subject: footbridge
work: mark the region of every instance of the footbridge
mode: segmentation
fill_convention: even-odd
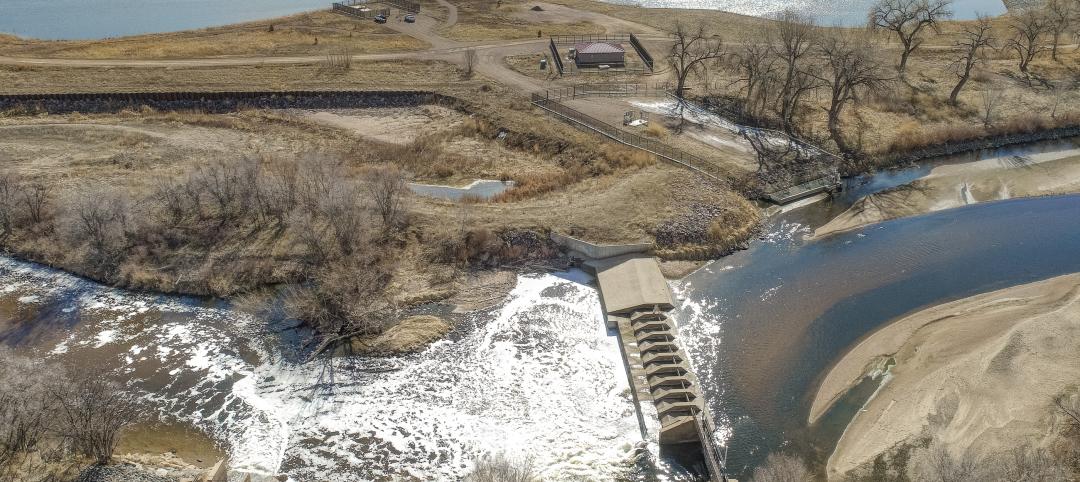
[[[643,437],[658,441],[661,449],[706,470],[711,480],[724,480],[724,463],[713,437],[713,423],[706,407],[704,397],[685,351],[679,345],[677,327],[668,312],[674,308],[671,292],[655,258],[640,253],[586,262],[585,266],[596,274],[607,328],[617,334],[636,406]]]

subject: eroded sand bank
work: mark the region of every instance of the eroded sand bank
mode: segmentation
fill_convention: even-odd
[[[842,358],[827,375],[817,393],[810,412],[811,424],[875,362],[889,355],[897,360],[889,380],[849,425],[827,464],[830,480],[872,461],[877,455],[903,443],[926,437],[938,438],[952,450],[962,451],[970,448],[991,453],[1013,446],[1016,440],[1040,441],[1046,437],[1053,412],[1052,400],[1080,378],[1080,274],[1073,274],[975,296],[933,307],[898,320],[868,337]]]
[[[938,166],[926,177],[903,186],[864,197],[857,201],[847,210],[814,232],[814,237],[822,237],[890,219],[921,214],[981,202],[1013,198],[1080,192],[1080,150],[1074,149],[1022,157],[1014,156],[989,159],[969,163]]]

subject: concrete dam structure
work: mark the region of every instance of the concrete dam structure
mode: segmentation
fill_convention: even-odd
[[[707,470],[710,480],[724,480],[722,458],[713,439],[713,426],[697,379],[690,367],[689,359],[678,343],[677,327],[668,314],[674,307],[671,292],[655,258],[637,254],[586,262],[585,266],[596,274],[607,328],[617,334],[643,434],[646,439],[658,441],[662,452],[670,453],[678,459]]]

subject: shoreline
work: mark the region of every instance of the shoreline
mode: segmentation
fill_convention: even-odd
[[[810,239],[820,239],[834,234],[856,230],[879,222],[973,204],[999,200],[1080,193],[1080,148],[1022,156],[1003,156],[955,164],[945,164],[934,167],[927,175],[906,184],[862,197],[846,210],[815,230]]]
[[[887,356],[897,359],[889,378],[848,424],[828,460],[827,473],[834,478],[864,467],[879,455],[926,437],[942,438],[958,453],[973,447],[983,450],[996,450],[1022,434],[1025,439],[1039,440],[1047,430],[1042,424],[1048,414],[1052,397],[1066,388],[1070,373],[1080,373],[1080,359],[1070,360],[1067,336],[1076,336],[1076,328],[1070,320],[1080,311],[1080,272],[1002,289],[929,307],[900,318],[871,333],[840,358],[817,387],[808,419],[811,425],[820,420],[830,407],[863,377],[875,361]]]

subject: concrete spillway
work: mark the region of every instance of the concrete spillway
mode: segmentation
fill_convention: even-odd
[[[689,359],[679,345],[677,327],[667,313],[674,307],[670,290],[656,260],[651,257],[632,255],[585,263],[587,267],[595,272],[608,329],[617,333],[641,423],[643,436],[657,440],[663,449],[700,455],[713,480],[722,480],[722,464],[713,445],[711,423],[697,379],[690,367]]]

